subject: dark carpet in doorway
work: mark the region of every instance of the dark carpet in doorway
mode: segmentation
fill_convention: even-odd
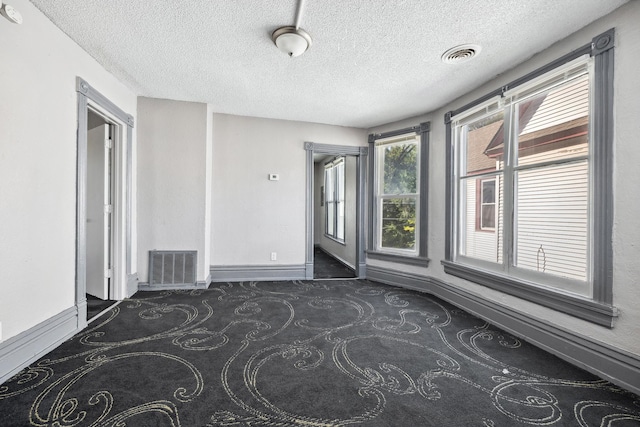
[[[341,278],[356,278],[354,270],[345,265],[337,259],[323,251],[323,250],[315,246],[314,253],[314,279]]]
[[[112,300],[103,300],[94,296],[88,294],[86,295],[87,301],[87,319],[90,320],[116,303],[116,301]]]
[[[90,327],[0,386],[0,422],[1,426],[333,426],[491,426],[544,425],[561,426],[640,425],[639,397],[570,365],[438,299],[419,293],[361,280],[221,283],[207,290],[147,292],[119,304]]]

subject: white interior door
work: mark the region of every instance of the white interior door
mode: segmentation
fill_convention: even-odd
[[[111,221],[112,217],[111,192],[111,143],[108,124],[104,124],[88,130],[87,139],[87,213],[86,236],[86,293],[105,300],[109,299],[109,289],[111,273]]]

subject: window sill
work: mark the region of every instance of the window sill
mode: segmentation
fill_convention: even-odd
[[[346,244],[345,240],[341,240],[334,237],[330,235],[326,234],[324,234],[324,237],[327,238],[327,239],[342,245],[345,246],[346,246]]]
[[[380,260],[404,264],[425,267],[429,266],[429,258],[425,257],[404,255],[393,253],[389,253],[370,250],[366,252],[367,258]]]
[[[487,233],[495,234],[495,229],[488,229],[476,228],[475,230],[476,232]]]
[[[521,280],[450,261],[442,260],[445,273],[503,292],[576,317],[609,328],[613,328],[613,320],[618,314],[617,309],[612,306],[594,301],[589,299],[558,292],[538,286],[534,283]]]

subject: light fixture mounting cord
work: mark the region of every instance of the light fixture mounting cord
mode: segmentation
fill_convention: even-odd
[[[295,20],[295,28],[297,31],[300,27],[300,22],[304,6],[304,0],[298,0],[298,5]]]

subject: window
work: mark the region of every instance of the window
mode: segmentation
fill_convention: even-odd
[[[376,202],[378,217],[380,221],[377,231],[377,248],[416,253],[416,214],[418,209],[417,202],[419,194],[419,183],[418,146],[416,134],[400,138],[399,140],[395,138],[390,141],[380,141],[376,143],[376,156],[378,160],[377,187],[377,198]]]
[[[325,165],[324,173],[325,203],[325,234],[328,236],[340,241],[344,241],[345,235],[345,157],[340,157]]]
[[[370,165],[371,181],[371,227],[368,256],[372,258],[377,258],[424,265],[426,261],[426,187],[427,138],[430,124],[426,123],[419,126],[383,134],[371,135],[369,140],[373,154]]]
[[[476,230],[495,232],[496,214],[496,194],[495,190],[496,186],[496,178],[490,179],[479,179],[476,181],[477,185],[477,189],[475,197],[476,201]]]
[[[613,49],[594,42],[555,62],[463,108],[447,114],[449,187],[447,260],[443,261],[446,272],[609,326],[616,310],[611,306],[611,277],[607,266],[611,263],[610,189],[612,180],[607,164],[611,161],[612,59]],[[603,36],[612,43],[612,30]]]

